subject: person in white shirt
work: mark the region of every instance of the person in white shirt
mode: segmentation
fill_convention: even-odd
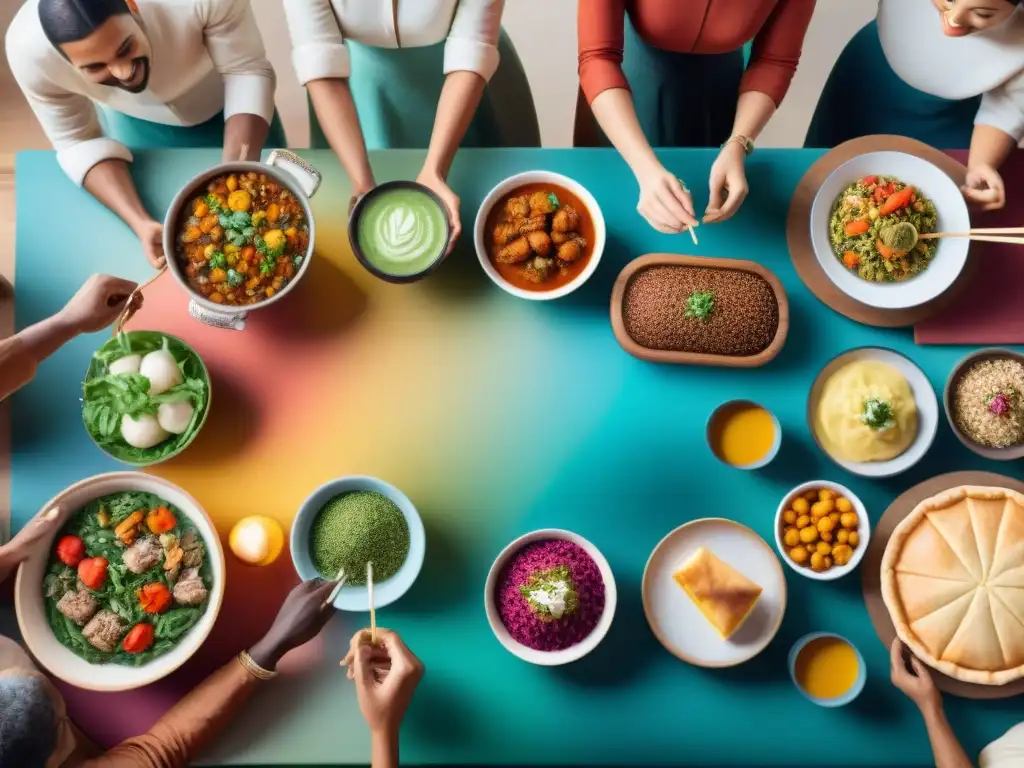
[[[293,47],[293,63],[300,83],[307,87],[311,103],[312,147],[333,149],[351,179],[355,199],[376,186],[366,149],[393,148],[427,148],[427,156],[417,181],[432,189],[447,205],[453,227],[452,246],[460,232],[459,199],[446,182],[458,146],[539,146],[539,130],[529,84],[510,40],[500,31],[504,0],[420,0],[411,3],[388,0],[283,0]]]
[[[131,148],[176,147],[223,147],[224,159],[258,159],[266,140],[283,147],[286,140],[274,113],[275,74],[266,54],[248,0],[131,0],[26,0],[6,33],[6,51],[12,72],[57,153],[58,162],[71,180],[84,187],[128,224],[140,238],[146,258],[156,267],[163,265],[162,228],[141,203],[127,166],[132,160]]]
[[[1004,207],[1006,190],[998,168],[1024,136],[1024,11],[1019,0],[880,0],[877,18],[853,37],[839,58],[821,96],[804,146],[828,148],[861,135],[890,134],[909,136],[941,149],[970,148],[966,182],[962,190],[966,198],[987,211]]]
[[[935,683],[927,666],[917,660],[897,637],[891,647],[891,682],[917,705],[925,723],[937,768],[975,768],[976,764],[970,760],[952,729],[945,715],[941,693]],[[981,768],[1019,768],[1024,765],[1024,722],[1015,726],[981,752],[977,765]]]

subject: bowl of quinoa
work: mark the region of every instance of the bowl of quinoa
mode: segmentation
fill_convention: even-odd
[[[944,404],[948,422],[959,440],[968,448],[983,457],[995,460],[1012,460],[1024,458],[1024,355],[1007,349],[987,348],[972,353],[955,366],[947,382],[944,394]]]
[[[516,539],[503,549],[494,562],[488,575],[485,591],[485,608],[492,631],[506,650],[524,661],[543,666],[555,666],[573,662],[584,657],[600,644],[613,620],[617,598],[613,574],[604,556],[586,539],[569,531],[558,529],[543,529],[526,534]]]

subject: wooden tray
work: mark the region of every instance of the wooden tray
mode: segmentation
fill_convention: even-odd
[[[956,281],[942,296],[919,306],[902,309],[883,309],[869,306],[847,295],[830,280],[819,263],[813,249],[809,224],[811,208],[817,191],[832,172],[853,157],[872,152],[893,151],[914,155],[930,162],[949,175],[958,186],[963,184],[967,169],[950,156],[923,143],[906,137],[887,135],[873,135],[850,140],[832,149],[811,166],[798,184],[790,205],[786,229],[791,260],[802,281],[819,300],[837,312],[857,322],[878,327],[900,327],[914,325],[949,305],[977,271],[977,259],[970,258]]]
[[[940,475],[914,486],[895,499],[875,526],[861,568],[863,596],[870,618],[883,645],[888,649],[896,637],[896,632],[881,593],[881,562],[890,537],[896,527],[922,501],[941,492],[963,485],[971,485],[1003,487],[1024,493],[1024,482],[999,474],[977,471],[963,471]],[[1002,686],[992,686],[962,682],[929,668],[933,678],[940,690],[955,696],[971,699],[1002,699],[1024,694],[1024,678]]]
[[[727,367],[758,367],[764,365],[776,357],[783,347],[790,325],[788,298],[780,281],[770,270],[753,261],[668,254],[649,254],[640,257],[627,264],[616,280],[611,297],[611,321],[615,335],[621,346],[630,354],[640,359],[652,362]],[[767,348],[758,354],[749,356],[735,356],[650,349],[637,343],[627,332],[623,314],[625,292],[632,278],[641,271],[654,266],[684,266],[711,269],[736,270],[755,274],[766,281],[774,293],[778,307],[778,325],[775,336]]]

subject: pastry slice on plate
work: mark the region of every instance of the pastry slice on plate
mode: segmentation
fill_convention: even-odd
[[[681,567],[674,575],[674,579],[687,593],[704,616],[724,639],[731,637],[742,625],[752,612],[762,593],[761,587],[705,548],[701,546]]]

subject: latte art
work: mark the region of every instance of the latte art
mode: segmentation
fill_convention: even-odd
[[[414,275],[430,267],[443,253],[447,244],[448,224],[446,213],[434,198],[424,191],[409,187],[396,187],[375,192],[362,209],[357,224],[358,246],[364,258],[374,267],[387,274],[399,276]]]

